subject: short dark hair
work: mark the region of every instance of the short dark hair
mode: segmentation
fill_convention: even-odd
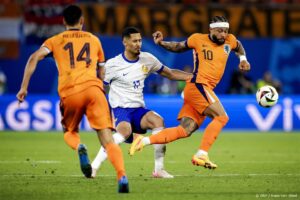
[[[66,23],[66,24],[71,26],[75,25],[79,22],[81,15],[82,17],[82,12],[79,6],[75,5],[70,5],[64,9],[63,14],[64,19]]]
[[[138,29],[134,27],[128,27],[124,29],[122,33],[122,39],[124,39],[124,37],[130,37],[130,35],[136,33],[140,33],[139,29]]]
[[[221,22],[228,22],[227,18],[224,16],[215,16],[211,19],[210,23]]]

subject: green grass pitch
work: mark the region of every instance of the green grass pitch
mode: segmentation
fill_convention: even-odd
[[[195,134],[189,138],[170,143],[167,147],[167,153],[165,161],[165,166],[168,171],[175,175],[175,179],[155,179],[151,177],[153,166],[153,147],[147,147],[132,158],[127,155],[129,144],[122,144],[123,153],[130,186],[130,194],[118,194],[115,173],[108,161],[102,167],[95,179],[85,179],[81,174],[79,166],[77,153],[69,148],[64,142],[62,133],[30,133],[0,132],[0,200],[57,199],[61,200],[68,199],[101,199],[106,200],[115,199],[146,200],[150,199],[157,200],[215,199],[268,199],[272,198],[279,199],[296,199],[300,197],[300,133],[237,133],[223,132],[219,137],[210,152],[210,158],[220,166],[213,171],[191,165],[191,155],[196,152],[202,134]],[[81,133],[82,142],[88,146],[90,161],[95,157],[99,147],[96,135],[92,133]]]

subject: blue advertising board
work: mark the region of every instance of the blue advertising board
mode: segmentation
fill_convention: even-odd
[[[241,130],[264,131],[283,131],[287,132],[300,130],[300,96],[280,96],[279,102],[274,106],[270,108],[261,108],[256,102],[254,95],[243,96],[231,95],[221,95],[219,97],[225,108],[230,119],[224,130],[237,131]],[[0,130],[7,130],[22,131],[33,130],[37,131],[62,130],[60,122],[61,118],[59,108],[59,98],[56,96],[45,95],[41,96],[28,96],[25,102],[19,106],[15,96],[0,96]],[[179,96],[168,96],[146,95],[145,100],[147,107],[160,114],[164,119],[166,127],[178,126],[177,115],[183,103],[183,99]],[[87,121],[85,117],[81,125],[81,130],[91,130]],[[210,122],[210,119],[206,119],[200,129],[205,128],[206,124]]]

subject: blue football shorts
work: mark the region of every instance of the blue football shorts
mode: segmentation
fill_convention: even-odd
[[[147,112],[152,111],[150,110],[142,107],[136,108],[127,108],[115,107],[117,108],[113,108],[113,111],[116,122],[115,123],[116,126],[121,122],[125,121],[131,124],[132,130],[132,132],[128,139],[124,142],[128,143],[132,143],[133,139],[133,133],[143,134],[147,132],[147,130],[142,129],[140,124],[143,117]]]

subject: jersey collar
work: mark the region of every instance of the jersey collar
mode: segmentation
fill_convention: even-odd
[[[123,59],[127,62],[131,63],[135,63],[139,61],[139,57],[135,60],[128,60],[125,56],[124,51],[122,54]]]
[[[69,28],[71,29],[67,29],[67,31],[80,31],[80,29],[76,28]]]

